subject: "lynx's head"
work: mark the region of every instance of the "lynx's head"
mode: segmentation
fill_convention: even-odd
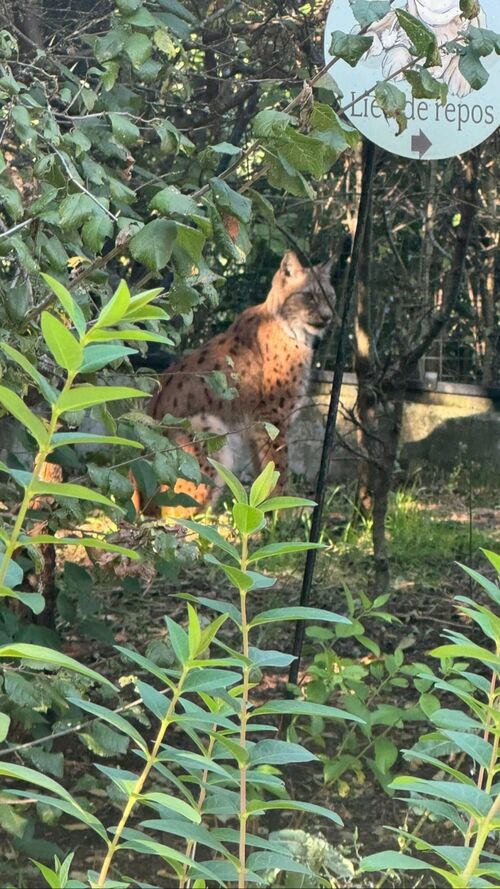
[[[284,256],[278,270],[274,276],[271,289],[266,301],[266,305],[289,335],[298,340],[312,343],[314,339],[322,337],[332,319],[336,296],[330,280],[332,261],[309,268],[303,267],[295,253],[288,251]]]

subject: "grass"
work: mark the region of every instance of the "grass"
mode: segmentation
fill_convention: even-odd
[[[467,558],[472,561],[480,548],[492,545],[492,535],[474,527],[473,515],[472,522],[445,519],[437,516],[411,492],[402,490],[393,495],[387,523],[390,555],[396,564],[411,567],[424,563],[436,565],[444,561],[448,564],[454,560]]]

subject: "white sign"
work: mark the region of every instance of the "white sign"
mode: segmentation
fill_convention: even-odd
[[[480,13],[470,22],[461,15],[459,0],[395,0],[391,11],[383,19],[374,22],[362,33],[373,37],[372,45],[354,68],[339,58],[330,72],[343,93],[342,106],[353,125],[370,140],[389,151],[408,158],[430,160],[450,157],[464,152],[482,142],[495,131],[500,122],[500,56],[494,52],[480,60],[490,77],[480,90],[474,90],[459,69],[459,56],[446,49],[445,44],[458,38],[471,27],[484,28],[500,33],[500,0],[480,0]],[[412,62],[411,41],[395,16],[394,8],[405,10],[435,32],[437,44],[440,48],[441,64],[428,70],[433,76],[448,86],[447,102],[443,105],[439,99],[413,99],[410,85],[399,70]],[[408,120],[407,129],[399,135],[395,119],[387,120],[374,98],[373,90],[377,82],[388,78],[392,75],[391,81],[408,96],[405,113]],[[330,47],[332,32],[359,33],[361,28],[353,14],[349,0],[333,0],[327,19],[325,34],[325,62],[331,61]]]

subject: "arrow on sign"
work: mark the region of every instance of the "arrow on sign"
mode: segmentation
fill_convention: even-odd
[[[411,141],[411,147],[413,152],[418,152],[420,160],[432,145],[432,144],[428,137],[424,133],[421,128],[418,135],[413,135]]]

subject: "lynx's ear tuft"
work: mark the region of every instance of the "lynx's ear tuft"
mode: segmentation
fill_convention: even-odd
[[[280,265],[280,271],[287,277],[292,277],[296,276],[304,271],[303,267],[294,251],[287,251],[284,255]]]

